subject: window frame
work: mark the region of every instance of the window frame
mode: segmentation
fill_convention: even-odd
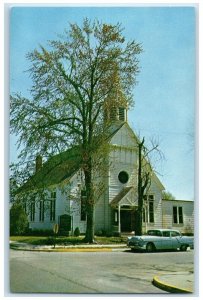
[[[143,196],[143,222],[145,223],[149,223],[153,224],[155,222],[155,218],[154,205],[155,199],[154,194],[148,194]]]
[[[183,210],[183,206],[173,205],[172,212],[172,220],[174,225],[183,225],[184,223],[184,217]]]
[[[126,171],[122,170],[123,171],[120,171],[118,175],[118,179],[121,184],[127,184],[129,180],[129,175]]]
[[[125,117],[126,109],[123,107],[119,107],[118,110],[118,117],[120,121],[125,121],[126,118]]]
[[[54,192],[51,192],[50,207],[50,220],[51,222],[55,221],[56,217],[56,191],[52,191]]]
[[[35,222],[35,199],[32,199],[30,205],[30,220],[31,222]]]
[[[44,222],[44,217],[45,211],[44,207],[45,209],[44,204],[44,200],[40,200],[39,207],[39,220],[40,222]]]

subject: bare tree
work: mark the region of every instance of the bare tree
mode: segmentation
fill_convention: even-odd
[[[136,222],[135,227],[135,231],[136,235],[142,235],[143,215],[143,210],[144,196],[150,188],[152,176],[155,171],[154,167],[151,162],[150,156],[155,152],[159,155],[160,158],[164,157],[159,149],[159,145],[152,140],[151,143],[151,147],[149,150],[145,145],[145,138],[143,137],[141,141],[138,141],[138,179],[137,183],[138,195],[138,207],[136,211],[135,212],[136,216],[135,217]]]

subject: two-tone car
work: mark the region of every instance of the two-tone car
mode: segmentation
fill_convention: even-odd
[[[158,250],[177,250],[186,251],[188,248],[193,249],[194,247],[194,237],[184,236],[177,230],[167,229],[154,229],[152,230],[148,230],[146,235],[128,237],[127,240],[127,246],[131,248],[133,250],[144,250],[148,252],[152,252]]]

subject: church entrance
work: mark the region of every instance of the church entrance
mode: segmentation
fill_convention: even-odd
[[[121,208],[120,214],[121,228],[121,232],[130,232],[135,230],[135,212],[134,210],[125,208]]]

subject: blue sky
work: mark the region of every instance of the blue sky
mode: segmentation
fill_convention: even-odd
[[[117,7],[91,7],[14,7],[10,13],[10,92],[19,92],[28,97],[31,82],[26,71],[30,65],[26,58],[26,54],[36,48],[40,44],[46,46],[49,39],[54,39],[67,27],[69,22],[76,22],[81,24],[84,17],[92,19],[97,18],[103,22],[114,23],[120,22],[124,29],[124,34],[127,40],[133,39],[142,44],[144,51],[139,57],[140,65],[140,73],[138,77],[138,84],[134,90],[135,107],[128,114],[128,120],[133,129],[147,140],[153,137],[159,138],[160,147],[166,159],[158,164],[159,177],[166,189],[172,193],[178,199],[194,199],[194,151],[190,135],[193,130],[195,120],[196,64],[195,57],[196,51],[195,42],[196,27],[196,15],[195,8],[190,6],[173,6]],[[13,162],[16,158],[15,138],[11,137],[11,152],[10,157]]]

